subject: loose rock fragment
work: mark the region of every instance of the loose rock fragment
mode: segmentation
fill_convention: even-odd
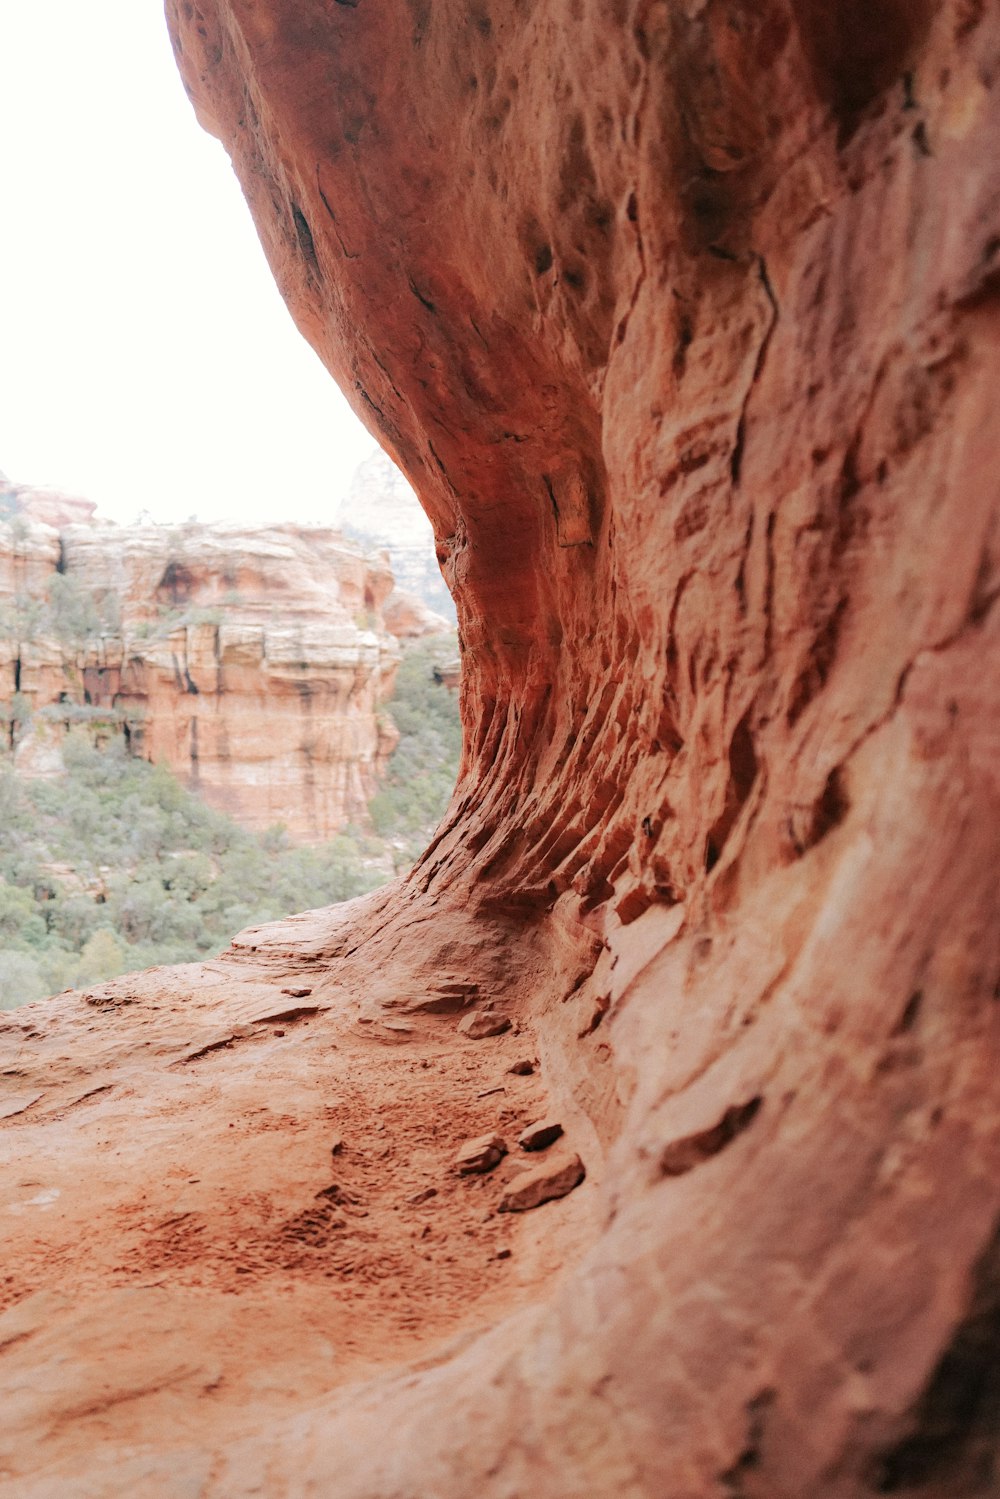
[[[530,1125],[518,1136],[518,1143],[521,1149],[531,1152],[544,1150],[554,1143],[563,1133],[563,1126],[556,1120],[548,1119]]]
[[[499,1135],[490,1134],[468,1140],[461,1146],[455,1161],[455,1166],[460,1174],[482,1174],[495,1168],[507,1153],[507,1144]]]
[[[507,1185],[498,1206],[499,1211],[527,1211],[547,1201],[565,1196],[583,1181],[586,1173],[582,1162],[577,1154],[557,1153],[536,1167],[523,1172]]]
[[[281,988],[281,993],[294,998],[303,998],[312,994],[312,987],[300,986],[289,986]]]
[[[458,1028],[461,1033],[470,1039],[481,1039],[501,1034],[510,1029],[511,1022],[508,1017],[495,1013],[486,1013],[482,1011],[473,1011],[460,1022]]]
[[[535,1062],[529,1059],[524,1059],[514,1063],[508,1070],[508,1074],[522,1076],[528,1076],[533,1074],[535,1070]]]

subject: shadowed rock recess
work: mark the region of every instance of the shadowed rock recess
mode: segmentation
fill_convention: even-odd
[[[19,1011],[3,1022],[9,1238],[0,1337],[6,1491],[21,1496],[335,1496],[340,1499],[837,1499],[995,1495],[1000,1487],[1000,1035],[997,355],[1000,351],[1000,17],[984,0],[504,0],[167,0],[177,57],[200,118],[230,149],[277,280],[301,329],[422,498],[457,605],[463,646],[464,761],[452,808],[409,877],[357,903],[244,934],[217,964],[152,973]],[[502,1214],[526,1168],[562,1185],[542,1206]],[[557,1161],[516,1149],[517,1135],[541,1119],[562,1125]],[[463,1142],[496,1135],[489,1170],[456,1171]]]

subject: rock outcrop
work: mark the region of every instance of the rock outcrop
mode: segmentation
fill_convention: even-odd
[[[362,819],[396,735],[381,705],[390,693],[400,651],[380,612],[393,591],[392,575],[382,558],[363,554],[332,530],[286,526],[186,525],[174,530],[154,525],[70,524],[59,531],[21,515],[0,528],[0,698],[8,702],[15,763],[23,774],[57,774],[61,740],[70,727],[89,721],[100,735],[123,733],[133,753],[167,765],[206,800],[257,830],[281,823],[300,841],[330,838],[347,820]]]
[[[17,1095],[3,1124],[16,1208],[0,1375],[15,1422],[3,1459],[19,1499],[132,1492],[218,1499],[334,1492],[338,1499],[720,1499],[986,1498],[997,1493],[1000,1275],[999,527],[995,374],[1000,328],[1000,17],[980,0],[870,0],[833,9],[814,0],[327,3],[167,0],[178,60],[201,120],[228,144],[281,289],[303,331],[421,495],[456,597],[463,647],[464,768],[447,821],[408,878],[353,905],[243,935],[219,965],[134,979],[21,1012],[5,1025]],[[518,1152],[481,1178],[450,1170],[463,1138],[516,1132],[550,1114],[563,1122],[576,1189],[525,1212],[493,1216],[525,1165]],[[510,1017],[509,1031],[474,1043],[458,1032],[469,1006]],[[310,1010],[278,1025],[277,989],[307,979]]]
[[[95,502],[59,491],[14,483],[6,474],[0,471],[0,519],[18,514],[27,519],[58,528],[66,525],[86,523],[93,519],[98,508]]]
[[[399,639],[419,639],[428,636],[454,632],[446,618],[428,607],[418,595],[403,590],[395,589],[386,601],[382,611],[385,628]]]

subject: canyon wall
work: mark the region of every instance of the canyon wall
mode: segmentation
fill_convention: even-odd
[[[22,1098],[4,1125],[25,1175],[3,1338],[19,1425],[2,1461],[23,1495],[337,1495],[337,1499],[861,1499],[988,1499],[1000,1485],[1000,916],[996,875],[1000,796],[998,413],[993,388],[1000,337],[1000,15],[982,0],[848,0],[533,0],[166,0],[176,55],[199,117],[229,148],[279,285],[301,329],[422,498],[457,605],[463,655],[464,766],[448,818],[410,875],[359,903],[242,934],[220,964],[139,978],[23,1011],[6,1035]],[[546,1116],[564,1125],[571,1194],[519,1216],[505,1212],[521,1178],[494,1139]],[[72,1169],[105,1210],[82,1263]],[[454,1148],[485,1131],[493,1174],[456,1175]],[[100,1060],[101,1099],[92,1101],[84,1056]],[[87,1154],[96,1129],[115,1173]]]
[[[0,526],[0,699],[7,700],[14,764],[25,775],[59,774],[61,742],[70,728],[88,724],[99,737],[123,735],[131,752],[170,767],[191,789],[247,826],[261,830],[282,822],[293,838],[307,842],[328,839],[349,820],[362,820],[397,735],[381,706],[390,693],[400,650],[381,613],[393,591],[393,576],[382,557],[363,554],[333,530],[284,524],[254,526],[189,524],[173,529],[157,525],[45,524],[27,502],[14,522]]]

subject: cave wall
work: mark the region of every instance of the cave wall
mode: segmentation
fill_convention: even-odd
[[[386,1407],[326,1413],[231,1460],[232,1492],[256,1460],[284,1473],[306,1431],[311,1473],[338,1472],[342,1494],[771,1495],[994,1493],[1000,1094],[996,862],[998,811],[996,364],[1000,322],[999,18],[982,0],[825,6],[815,0],[482,2],[167,0],[174,49],[200,119],[228,145],[278,283],[302,331],[420,494],[458,607],[463,653],[464,765],[449,817],[419,866],[330,956],[381,952],[427,964],[456,910],[477,917],[462,949],[543,1026],[555,1074],[600,1141],[603,1231],[581,1269],[520,1329],[387,1396],[399,1442],[373,1456]]]
[[[718,862],[732,863],[737,815],[768,778],[783,788],[764,813],[775,859],[814,835],[787,832],[788,820],[822,822],[827,783],[859,734],[885,714],[914,655],[946,636],[990,589],[989,490],[965,480],[956,388],[990,357],[989,315],[975,312],[994,270],[997,179],[990,152],[989,28],[960,7],[880,6],[880,27],[828,20],[818,6],[618,6],[612,11],[566,3],[510,9],[413,6],[168,6],[184,76],[205,122],[229,144],[279,283],[293,312],[365,419],[418,485],[459,604],[468,671],[468,780],[480,846],[471,862],[466,823],[453,860],[477,884],[545,898],[572,885],[588,898],[639,881],[626,907],[702,891]],[[945,485],[962,503],[939,504]]]

